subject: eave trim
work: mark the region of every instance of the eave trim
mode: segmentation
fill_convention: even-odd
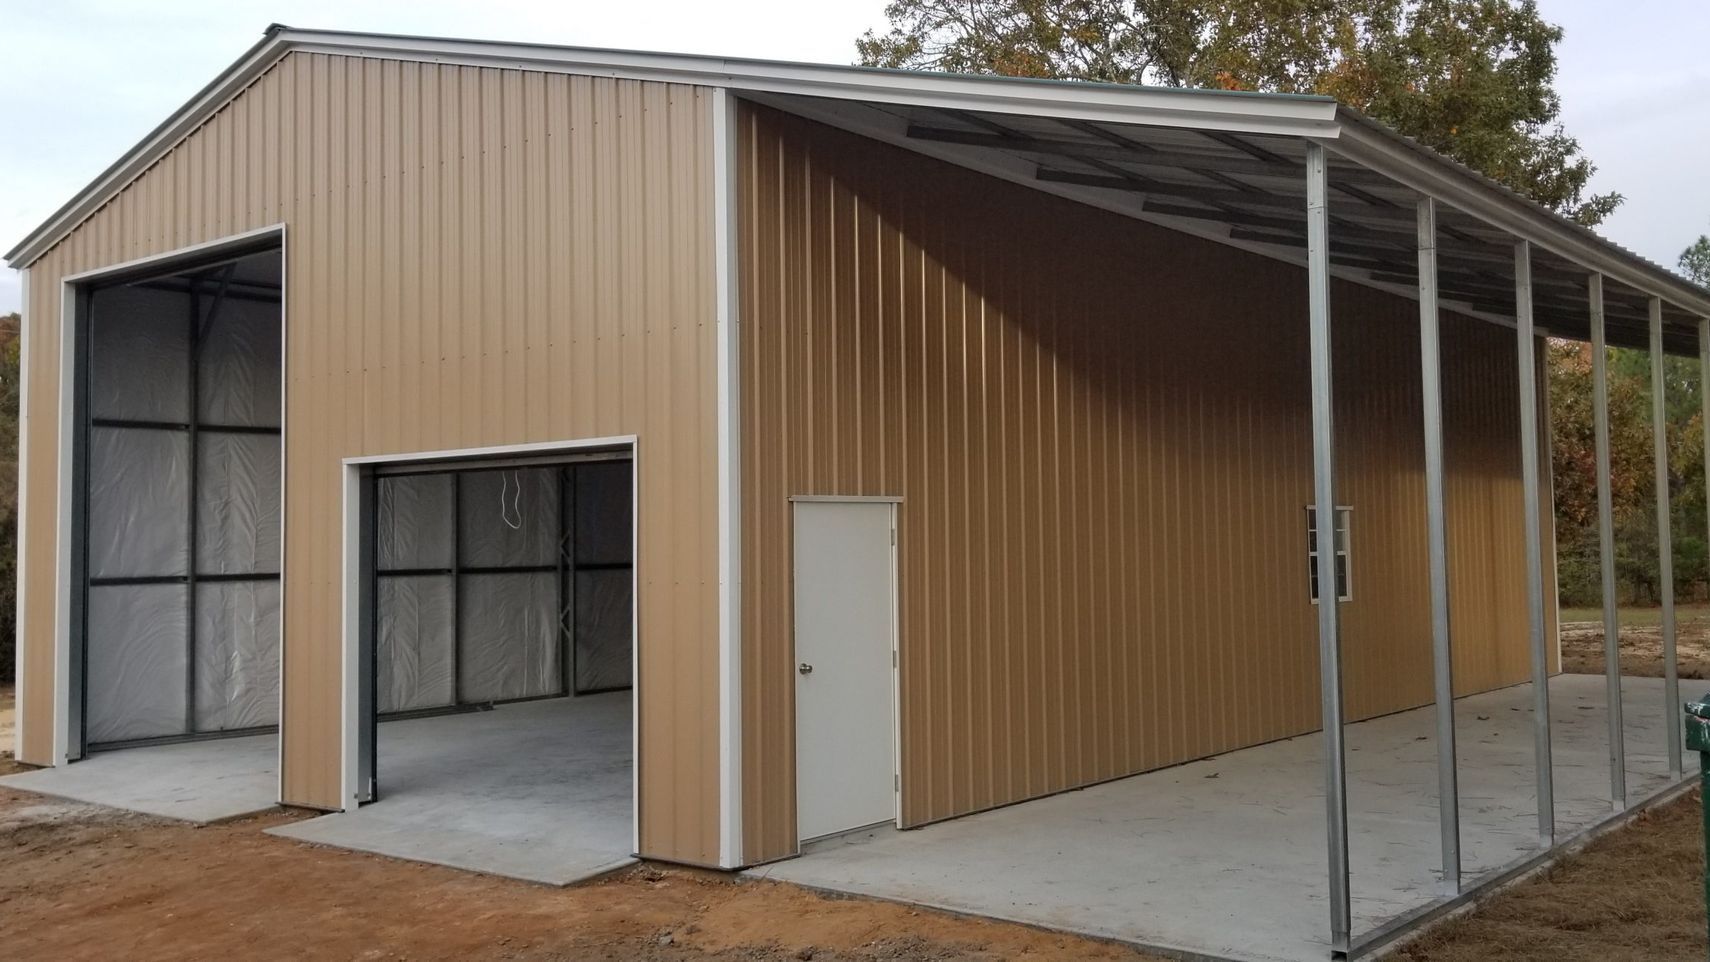
[[[1386,127],[1350,108],[1340,107],[1342,136],[1324,143],[1329,150],[1412,189],[1569,260],[1591,273],[1600,273],[1624,285],[1697,314],[1710,318],[1710,292],[1665,268],[1616,245],[1589,228],[1573,222],[1477,172]]]

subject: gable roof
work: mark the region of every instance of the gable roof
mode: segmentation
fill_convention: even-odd
[[[1479,223],[1546,250],[1570,268],[1602,274],[1640,295],[1665,299],[1675,349],[1700,317],[1710,317],[1710,292],[1327,97],[1169,88],[955,74],[563,46],[314,30],[274,25],[240,58],[6,254],[12,267],[28,267],[285,55],[303,52],[532,70],[724,87],[762,100],[933,111],[947,117],[1010,118],[1018,125],[1037,117],[1109,138],[1112,129],[1192,130],[1229,141],[1235,151],[1252,153],[1250,138],[1273,143],[1310,138],[1326,144],[1335,155],[1409,190],[1433,197]],[[1137,155],[1126,160],[1145,164],[1139,154],[1157,149],[1120,138]],[[1096,188],[1059,188],[1058,192],[1103,196]],[[1134,176],[1132,167],[1117,166],[1116,176]],[[1208,202],[1212,213],[1232,205]],[[1230,234],[1243,222],[1231,214]],[[1010,149],[1028,156],[1028,143]]]

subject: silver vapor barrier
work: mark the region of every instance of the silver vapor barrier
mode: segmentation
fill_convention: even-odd
[[[383,475],[373,480],[375,707],[382,716],[628,688],[631,684],[632,594],[631,463],[624,459],[541,466],[431,470]]]
[[[267,729],[277,724],[279,683],[281,439],[281,318],[278,292],[264,281],[278,274],[276,250],[197,272],[92,290],[80,319],[81,527],[81,748]]]

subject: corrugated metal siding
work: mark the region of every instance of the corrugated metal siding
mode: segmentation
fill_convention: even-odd
[[[788,496],[800,494],[899,495],[904,823],[925,822],[1315,729],[1319,718],[1315,618],[1307,598],[1304,507],[1311,495],[1305,274],[1281,264],[1046,196],[761,108],[744,109],[741,121],[744,740],[745,852],[757,862],[795,849],[793,703]],[[1422,704],[1431,698],[1415,304],[1360,287],[1337,285],[1334,312],[1342,499],[1353,506],[1353,601],[1344,606],[1347,691],[1355,718]],[[1526,680],[1527,668],[1513,334],[1480,321],[1445,319],[1448,435],[1458,686],[1465,693]]]
[[[716,531],[710,94],[693,87],[298,53],[290,55],[37,263],[32,271],[30,490],[26,704],[29,758],[44,760],[51,751],[53,563],[59,277],[283,221],[287,223],[287,406],[285,798],[309,806],[339,803],[340,459],[348,456],[638,434],[642,847],[647,854],[710,863],[717,855]]]

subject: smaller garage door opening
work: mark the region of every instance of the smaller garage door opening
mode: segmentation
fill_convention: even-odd
[[[552,883],[572,881],[625,862],[633,852],[632,699],[634,620],[632,461],[627,450],[499,461],[378,465],[364,481],[365,603],[361,660],[367,665],[362,806],[353,812],[301,824],[300,837],[403,857]]]

